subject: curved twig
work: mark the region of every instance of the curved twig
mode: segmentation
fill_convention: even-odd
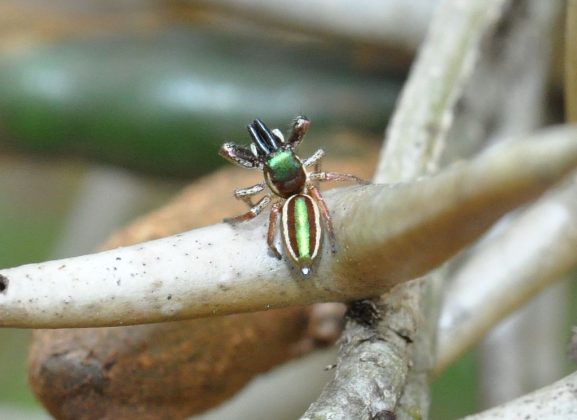
[[[575,395],[577,391],[577,373],[574,373],[553,384],[494,408],[478,414],[466,417],[465,419],[470,420],[509,419],[568,419],[577,417],[577,399]]]
[[[235,227],[221,224],[158,240],[96,254],[0,270],[0,326],[48,328],[123,325],[261,310],[277,307],[323,301],[346,301],[381,294],[395,285],[424,274],[444,261],[480,235],[501,215],[541,193],[577,165],[577,130],[565,128],[551,131],[542,138],[489,151],[468,164],[455,165],[436,176],[416,183],[395,186],[375,185],[339,191],[329,197],[340,242],[340,252],[332,259],[327,248],[313,279],[303,280],[289,264],[279,262],[264,251],[265,224],[260,220]],[[347,223],[358,219],[364,223]]]
[[[577,173],[562,188],[548,194],[528,209],[495,237],[487,240],[455,275],[447,292],[439,327],[439,339],[435,371],[439,373],[452,363],[455,359],[481,339],[494,325],[577,265]]]

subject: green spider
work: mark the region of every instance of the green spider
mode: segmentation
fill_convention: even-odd
[[[267,242],[272,254],[279,259],[283,258],[274,243],[277,222],[280,215],[282,224],[282,237],[287,256],[299,269],[303,276],[308,277],[312,272],[312,266],[320,251],[322,240],[321,218],[326,228],[332,252],[336,254],[336,242],[330,213],[322,196],[313,182],[318,181],[352,181],[362,184],[367,182],[353,175],[320,171],[320,162],[325,152],[320,148],[309,159],[302,160],[295,154],[295,150],[302,140],[311,122],[304,116],[299,116],[293,121],[291,133],[286,141],[278,129],[271,130],[258,118],[247,126],[252,142],[249,147],[228,143],[223,144],[219,152],[222,157],[242,167],[263,170],[264,182],[249,187],[235,190],[233,196],[244,201],[251,209],[245,213],[233,218],[225,219],[226,222],[235,223],[250,220],[260,214],[272,201],[272,207],[269,218]],[[250,198],[267,189],[269,190],[255,205]],[[306,169],[314,165],[315,170],[309,173]]]

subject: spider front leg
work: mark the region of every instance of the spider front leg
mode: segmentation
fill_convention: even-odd
[[[319,173],[320,171],[320,162],[322,158],[323,158],[325,153],[323,149],[319,149],[311,156],[304,161],[303,164],[306,167],[310,167],[308,166],[314,165],[314,173]],[[319,186],[319,180],[316,180],[314,184],[318,189]]]
[[[325,153],[323,149],[318,149],[315,153],[304,161],[303,164],[306,168],[314,164],[315,166],[315,171],[313,172],[318,173],[320,170],[320,160],[324,157]]]
[[[317,187],[309,183],[308,187],[308,191],[317,203],[322,217],[325,223],[328,237],[331,247],[332,254],[336,254],[336,242],[333,225],[329,210],[324,200]]]
[[[294,148],[301,142],[308,129],[310,125],[310,120],[306,117],[301,115],[301,116],[296,117],[293,123],[292,129],[290,134],[287,140],[287,143]]]
[[[349,181],[364,185],[371,183],[351,174],[330,172],[317,172],[309,174],[309,180],[328,181]]]
[[[245,188],[235,189],[233,194],[235,198],[244,201],[250,208],[254,206],[251,197],[256,194],[263,191],[265,187],[265,182],[257,184],[250,187]]]
[[[222,145],[219,151],[219,155],[235,164],[246,168],[255,169],[261,168],[262,164],[260,160],[255,156],[251,150],[243,146],[238,145],[234,143],[229,142]]]
[[[225,218],[224,222],[233,224],[236,223],[250,220],[254,218],[261,213],[263,209],[267,207],[271,200],[270,195],[266,195],[260,200],[252,207],[251,207],[249,211],[241,215],[235,217],[229,218]]]
[[[276,258],[280,260],[282,257],[275,245],[274,242],[276,230],[276,226],[280,213],[282,206],[282,202],[278,202],[273,204],[269,217],[269,221],[267,237],[267,243],[271,251]]]

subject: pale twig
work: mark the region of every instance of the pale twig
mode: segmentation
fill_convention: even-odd
[[[469,118],[459,118],[460,123],[451,131],[452,145],[456,146],[447,151],[459,158],[469,155],[467,148],[474,145],[476,137],[484,140],[478,147],[501,140],[505,136],[520,136],[534,131],[545,124],[549,114],[548,93],[553,46],[558,36],[559,18],[565,6],[562,1],[544,2],[537,0],[521,0],[509,3],[506,14],[496,27],[492,40],[484,50],[484,58],[476,67],[476,81],[468,87],[467,100],[460,101],[461,113],[467,114]],[[524,389],[528,391],[540,387],[551,380],[534,382],[534,372],[551,365],[545,362],[547,352],[539,352],[539,362],[529,360],[532,354],[537,354],[537,346],[528,342],[543,341],[542,345],[550,348],[563,346],[561,326],[530,330],[526,314],[522,320],[516,315],[517,323],[505,322],[489,334],[478,349],[479,394],[483,404],[494,405],[521,395]],[[558,330],[561,334],[553,341],[538,339],[537,335],[550,334]],[[548,314],[561,309],[564,305],[555,305],[547,310]],[[552,360],[562,365],[562,350]],[[541,323],[548,317],[538,315]],[[550,370],[549,379],[559,376],[551,376],[555,370]],[[528,329],[522,330],[521,325],[527,325]],[[528,307],[521,312],[528,314]]]
[[[575,396],[577,389],[577,373],[574,373],[553,384],[521,397],[517,399],[481,413],[466,417],[465,419],[470,420],[509,419],[567,419],[576,418],[577,414],[577,400]]]
[[[481,56],[484,42],[501,16],[507,0],[473,1],[462,2],[453,0],[444,2],[437,12],[409,79],[400,97],[397,110],[391,120],[385,144],[381,151],[381,158],[375,179],[376,182],[392,182],[409,181],[437,170],[442,152],[446,143],[448,132],[454,123],[457,100],[463,97],[464,89],[475,69],[476,62]]]
[[[329,198],[339,236],[340,251],[333,259],[326,248],[317,270],[318,276],[305,280],[287,263],[281,263],[267,254],[264,242],[266,224],[261,217],[254,222],[235,226],[221,224],[150,242],[96,254],[0,270],[0,325],[35,328],[48,327],[123,325],[261,310],[277,307],[323,301],[345,301],[381,294],[395,285],[424,274],[444,261],[480,235],[501,215],[541,193],[577,165],[577,130],[567,128],[552,130],[531,141],[494,148],[468,164],[454,165],[436,176],[416,183],[394,186],[375,185],[340,191]],[[356,219],[363,223],[348,223]]]
[[[439,340],[435,370],[439,374],[460,355],[476,343],[498,322],[577,265],[577,175],[573,176],[563,187],[548,194],[528,209],[495,237],[486,241],[456,274],[447,292],[439,328]]]
[[[499,19],[505,0],[466,2],[448,1],[439,9],[404,90],[388,130],[375,180],[379,182],[411,181],[436,169],[454,116],[457,101],[462,95],[464,85],[472,73],[475,62],[481,54],[483,40]],[[329,383],[319,398],[305,413],[304,418],[348,418],[341,413],[351,413],[356,418],[385,418],[386,414],[423,415],[428,411],[428,388],[422,386],[428,366],[417,366],[418,371],[407,376],[409,365],[413,363],[412,343],[415,339],[417,324],[425,317],[423,299],[427,293],[427,287],[421,281],[410,283],[380,300],[372,301],[378,314],[388,313],[391,307],[396,308],[394,313],[369,325],[361,325],[353,319],[347,323],[344,336],[351,330],[373,338],[364,341],[350,340],[342,342],[339,351],[340,359],[335,379]],[[388,220],[376,225],[366,223],[367,236],[381,229],[396,229],[395,221]],[[366,270],[365,282],[371,282],[378,274],[369,267],[359,266],[358,270]],[[366,378],[351,378],[348,372],[356,370],[360,372],[371,371]],[[431,190],[424,195],[427,207],[437,201]],[[383,331],[392,330],[402,341],[389,340]],[[427,344],[433,329],[418,339],[420,345]],[[360,390],[350,390],[349,379],[358,383]],[[424,259],[435,258],[433,253],[419,253]],[[443,244],[442,235],[433,240],[437,246]],[[354,220],[365,220],[366,214],[356,214]],[[405,260],[402,267],[407,269],[413,264]],[[399,274],[405,278],[414,277],[406,272]],[[405,243],[415,248],[416,242],[412,240]],[[372,388],[362,385],[370,382],[374,379]],[[364,389],[370,393],[357,398]],[[395,259],[403,259],[402,253],[397,253]],[[362,358],[350,358],[357,354],[364,354]],[[421,209],[415,208],[409,211],[418,213]],[[384,262],[383,255],[374,254]],[[416,357],[421,361],[420,352]]]

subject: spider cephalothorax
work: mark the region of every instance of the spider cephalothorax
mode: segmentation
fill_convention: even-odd
[[[269,218],[269,225],[267,239],[268,245],[275,257],[282,258],[274,243],[277,219],[281,216],[283,241],[288,258],[298,267],[304,276],[310,275],[313,264],[320,251],[322,235],[321,217],[324,221],[333,254],[336,252],[336,243],[329,211],[318,189],[312,181],[342,181],[346,180],[362,183],[366,182],[353,175],[320,171],[320,161],[325,152],[320,149],[307,159],[302,160],[295,154],[295,149],[302,140],[310,124],[309,120],[303,116],[299,116],[293,121],[291,133],[286,141],[278,129],[270,130],[261,120],[257,119],[247,126],[252,142],[248,148],[234,143],[224,143],[218,154],[240,166],[262,170],[265,181],[250,187],[234,190],[235,197],[246,202],[251,209],[244,214],[225,220],[231,223],[249,220],[255,217],[273,201],[272,209]],[[267,189],[270,190],[255,205],[250,198]],[[307,168],[314,165],[315,171],[308,173]]]

